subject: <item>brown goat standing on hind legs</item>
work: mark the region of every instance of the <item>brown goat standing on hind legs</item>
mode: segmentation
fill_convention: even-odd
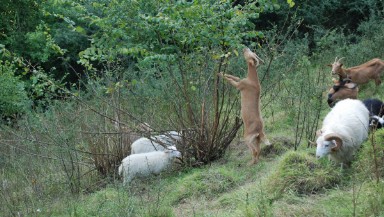
[[[270,145],[270,143],[266,137],[263,127],[263,121],[261,116],[260,107],[260,94],[261,88],[257,72],[257,68],[261,59],[254,53],[248,48],[244,48],[244,57],[247,62],[248,68],[248,73],[246,78],[242,79],[232,75],[219,73],[218,75],[222,77],[239,90],[241,94],[241,114],[244,124],[244,140],[247,145],[252,153],[253,157],[249,164],[255,164],[258,162],[261,149],[260,145],[263,141],[266,145]]]
[[[380,59],[376,58],[373,59],[369,61],[358,66],[356,66],[348,68],[342,68],[343,64],[341,61],[344,57],[339,59],[338,60],[336,56],[334,63],[328,65],[333,68],[332,69],[332,74],[335,75],[339,75],[342,79],[346,80],[345,79],[349,80],[354,83],[359,84],[363,84],[367,83],[371,80],[375,80],[375,82],[376,86],[381,84],[381,79],[380,79],[382,71],[384,70],[384,61]]]

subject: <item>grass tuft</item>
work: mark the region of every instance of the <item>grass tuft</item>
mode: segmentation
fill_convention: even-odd
[[[175,185],[177,187],[173,193],[174,197],[173,202],[176,203],[195,196],[204,196],[208,198],[213,198],[219,194],[227,191],[233,187],[237,181],[237,177],[232,174],[235,172],[227,168],[219,168],[215,169],[199,170],[192,174],[179,179]]]
[[[318,161],[312,156],[305,152],[294,151],[290,151],[285,154],[277,167],[276,171],[269,176],[266,183],[268,183],[267,187],[268,191],[277,197],[279,197],[284,193],[292,192],[299,195],[304,195],[315,194],[325,189],[334,187],[334,186],[342,181],[342,174],[340,170],[335,168],[330,162]]]

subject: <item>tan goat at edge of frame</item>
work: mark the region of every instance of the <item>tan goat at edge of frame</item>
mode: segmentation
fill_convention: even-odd
[[[260,107],[260,96],[261,88],[257,72],[257,68],[261,59],[254,53],[248,48],[244,48],[244,57],[247,62],[248,69],[248,73],[246,78],[242,79],[232,75],[219,73],[218,75],[222,77],[228,81],[231,85],[235,87],[240,91],[241,95],[241,115],[243,120],[244,126],[244,141],[247,145],[252,153],[252,159],[249,163],[250,165],[255,164],[258,162],[261,149],[261,142],[267,145],[271,145],[269,141],[266,137],[263,127],[263,121],[261,116]]]
[[[375,80],[375,85],[380,85],[381,83],[381,79],[380,79],[382,71],[384,70],[384,61],[378,58],[375,58],[371,60],[360,65],[348,68],[343,68],[343,63],[341,63],[341,60],[345,57],[343,57],[339,59],[336,57],[334,63],[332,64],[327,65],[331,67],[332,67],[332,75],[338,75],[343,79],[347,79],[354,83],[359,84],[363,84],[367,83],[371,80]]]

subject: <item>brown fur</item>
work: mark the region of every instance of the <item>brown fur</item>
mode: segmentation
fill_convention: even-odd
[[[255,164],[258,162],[261,148],[260,146],[261,142],[263,142],[268,145],[270,144],[264,132],[263,125],[263,121],[261,116],[260,107],[260,94],[261,88],[257,72],[257,68],[259,64],[259,61],[263,61],[259,57],[248,48],[244,48],[244,57],[247,62],[248,68],[248,73],[246,78],[241,79],[232,75],[226,74],[218,74],[239,90],[241,94],[241,114],[244,124],[244,140],[251,152],[253,157],[249,164]]]
[[[327,101],[329,106],[333,107],[337,101],[349,98],[352,99],[357,99],[358,93],[359,88],[358,88],[357,84],[353,83],[349,83],[343,82],[341,78],[338,80],[333,80],[334,82],[334,86],[330,89],[328,93],[328,97]]]
[[[358,66],[356,66],[349,68],[343,68],[343,63],[340,62],[341,59],[337,60],[337,56],[333,64],[328,65],[332,67],[332,74],[337,75],[344,79],[349,79],[354,83],[359,84],[363,84],[367,83],[371,80],[375,80],[375,85],[380,85],[381,83],[381,74],[384,69],[384,61],[380,59],[376,58],[373,59],[369,61]]]

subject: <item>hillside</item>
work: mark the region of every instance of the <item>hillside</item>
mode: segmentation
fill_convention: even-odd
[[[317,132],[330,108],[327,103],[328,94],[336,76],[331,74],[331,65],[338,58],[344,68],[360,65],[375,58],[384,59],[384,1],[372,0],[326,0],[321,2],[302,0],[268,0],[264,1],[212,0],[138,0],[132,1],[110,0],[2,0],[0,11],[0,216],[245,216],[384,216],[383,168],[384,130],[371,131],[369,138],[363,145],[350,168],[341,169],[339,165],[324,159],[317,160],[314,155],[315,149],[310,141],[315,141]],[[267,136],[273,145],[263,147],[260,162],[252,166],[247,165],[252,156],[242,140],[244,128],[240,113],[240,93],[219,75],[228,74],[241,78],[246,76],[248,66],[243,54],[244,48],[248,48],[262,59],[257,69],[261,87],[260,108]],[[124,158],[131,154],[131,144],[139,138],[163,135],[176,130],[183,138],[175,144],[183,156],[172,169],[157,176],[134,180],[128,187],[123,185],[117,169]],[[377,86],[371,81],[354,89],[359,100],[371,98],[384,100],[383,84]]]
[[[313,158],[315,148],[305,148],[295,152],[285,149],[291,145],[288,138],[273,139],[273,145],[284,149],[279,150],[263,147],[264,155],[259,164],[250,167],[245,164],[251,158],[244,144],[238,143],[232,144],[226,155],[220,160],[209,165],[194,169],[175,168],[174,172],[147,179],[136,180],[129,186],[123,186],[120,180],[115,181],[99,191],[88,194],[83,194],[79,197],[62,197],[51,200],[40,198],[29,208],[40,211],[32,212],[39,216],[379,216],[383,215],[383,193],[384,187],[382,173],[383,169],[380,165],[380,178],[377,184],[372,165],[366,165],[374,162],[369,154],[372,148],[370,142],[366,142],[352,168],[341,170],[339,166],[331,163],[327,159],[320,162]],[[383,151],[384,131],[379,131],[374,134]],[[384,160],[381,154],[379,161]]]

